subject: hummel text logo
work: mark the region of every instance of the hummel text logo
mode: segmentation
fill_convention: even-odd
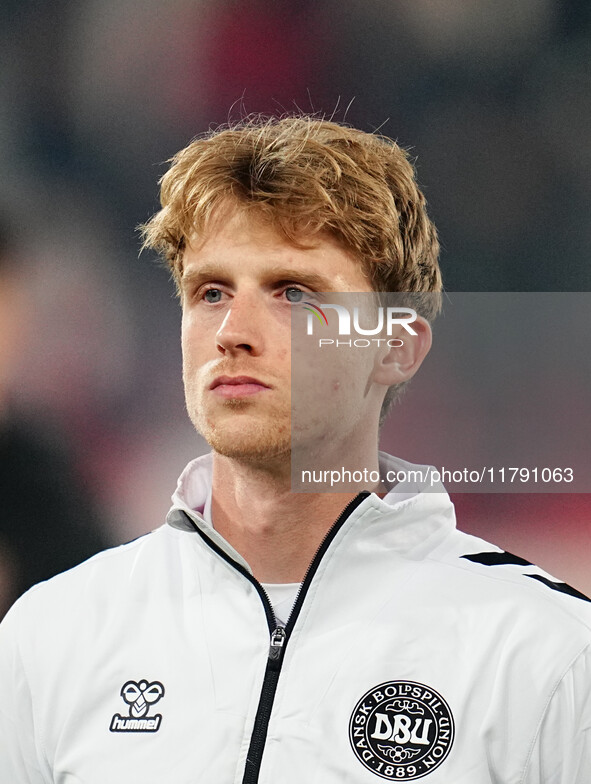
[[[121,690],[120,695],[129,706],[129,716],[124,717],[116,713],[112,718],[110,726],[110,732],[155,732],[159,729],[162,719],[162,715],[147,716],[150,706],[156,703],[163,697],[165,692],[164,687],[160,682],[156,681],[149,683],[145,679],[138,682],[130,681],[125,683]]]

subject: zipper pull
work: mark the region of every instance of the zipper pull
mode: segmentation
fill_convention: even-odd
[[[269,659],[276,660],[280,658],[286,639],[286,635],[285,630],[282,626],[278,626],[271,635],[269,655]]]

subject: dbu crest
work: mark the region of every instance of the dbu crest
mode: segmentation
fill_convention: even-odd
[[[391,681],[380,685],[367,692],[357,704],[351,717],[349,732],[351,745],[356,756],[365,767],[383,778],[391,780],[411,780],[420,778],[441,765],[450,751],[454,737],[454,723],[450,708],[442,697],[434,690],[422,684],[409,681]]]

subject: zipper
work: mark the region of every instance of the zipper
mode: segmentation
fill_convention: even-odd
[[[287,635],[289,636],[295,624],[309,586],[326,551],[340,529],[350,515],[371,493],[368,491],[362,491],[356,497],[352,499],[342,511],[323,539],[308,567],[296,596],[293,607],[285,627]]]
[[[281,658],[281,653],[286,641],[286,636],[285,629],[279,625],[271,636],[269,655],[269,659],[273,660]]]
[[[248,579],[258,592],[264,607],[270,634],[270,642],[266,668],[249,747],[242,784],[257,784],[274,700],[286,648],[309,587],[324,555],[340,529],[355,509],[370,495],[370,491],[363,491],[349,502],[325,536],[315,554],[306,572],[297,595],[285,628],[278,624],[269,597],[262,586],[251,573],[227,554],[200,529],[186,512],[183,513],[200,536],[210,547]]]

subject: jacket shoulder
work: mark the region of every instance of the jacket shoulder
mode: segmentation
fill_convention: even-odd
[[[125,544],[104,550],[74,567],[32,587],[15,602],[8,614],[33,614],[37,617],[64,615],[66,610],[74,611],[88,607],[91,603],[112,602],[114,596],[131,593],[135,590],[141,590],[141,584],[160,571],[160,561],[167,561],[166,553],[174,544],[175,535],[168,526],[164,525]]]
[[[562,619],[565,624],[573,623],[588,634],[591,642],[591,599],[575,588],[550,574],[535,564],[520,556],[507,551],[478,537],[456,530],[431,556],[442,568],[463,586],[464,590],[470,591],[474,601],[491,602],[505,602],[516,613],[533,614],[542,618],[550,614],[556,619]]]

